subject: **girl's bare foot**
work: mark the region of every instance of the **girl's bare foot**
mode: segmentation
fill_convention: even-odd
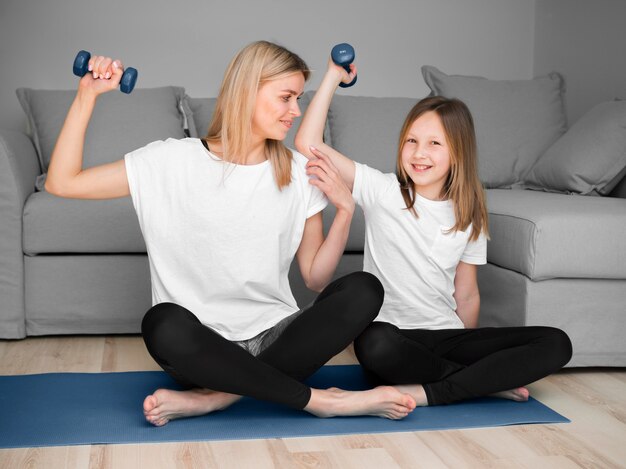
[[[395,385],[394,387],[403,393],[411,395],[414,399],[417,406],[427,406],[428,404],[427,398],[424,389],[422,385]],[[492,394],[489,396],[494,397],[508,399],[520,402],[528,401],[529,396],[529,392],[527,388],[523,387],[519,387],[517,388]]]
[[[178,391],[166,389],[159,389],[152,394],[146,397],[143,404],[144,413],[146,420],[156,426],[162,426],[174,419],[201,415],[226,408],[241,398],[241,396],[204,389],[194,389],[186,391]]]
[[[415,400],[416,406],[428,406],[428,402],[426,394],[424,389],[422,385],[418,384],[412,385],[394,385],[393,387],[399,391],[403,393],[409,394]]]
[[[494,397],[507,399],[522,402],[528,401],[529,396],[529,392],[527,388],[523,387],[519,387],[517,388],[491,394],[490,396]]]
[[[380,386],[373,389],[364,391],[347,391],[336,388],[332,388],[324,390],[312,389],[310,401],[304,409],[309,412],[319,417],[370,415],[393,419],[400,419],[406,417],[415,407],[415,401],[410,395],[405,394],[390,386]]]

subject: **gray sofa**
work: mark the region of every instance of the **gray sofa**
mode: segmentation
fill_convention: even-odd
[[[565,121],[563,81],[557,74],[530,80],[511,82],[447,75],[432,67],[423,67],[423,77],[433,93],[463,98],[474,115],[479,146],[480,176],[487,189],[491,236],[488,246],[488,264],[480,267],[481,326],[548,325],[564,328],[574,343],[574,354],[569,366],[626,366],[626,306],[626,102],[604,103],[567,129]],[[150,307],[150,281],[145,247],[130,198],[96,201],[61,199],[42,191],[46,165],[74,92],[19,89],[18,96],[31,124],[28,132],[0,130],[0,338],[17,339],[32,335],[137,333],[143,313]],[[85,166],[112,161],[152,140],[201,135],[207,127],[216,100],[186,97],[182,88],[167,87],[138,90],[127,96],[111,93],[102,97],[87,133]],[[394,171],[398,132],[406,114],[420,96],[405,98],[354,97],[337,94],[332,104],[325,138],[340,151],[383,171]],[[336,277],[361,268],[364,230],[362,213],[357,212]],[[312,300],[316,293],[306,290],[295,265],[290,275],[294,295],[302,306]],[[300,101],[304,111],[313,93],[309,90]],[[334,213],[331,207],[324,212],[327,227]],[[285,143],[293,149],[294,128]]]

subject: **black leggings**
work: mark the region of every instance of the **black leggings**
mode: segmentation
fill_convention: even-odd
[[[569,337],[559,329],[539,326],[523,327],[431,330],[402,330],[395,326],[384,322],[374,322],[355,341],[355,351],[358,359],[375,381],[394,384],[422,384],[426,393],[429,405],[444,404],[503,391],[526,385],[559,370],[570,360],[573,349]]]
[[[376,317],[382,304],[384,293],[383,287],[375,276],[364,272],[356,272],[334,281],[324,289],[312,305],[296,317],[274,341],[256,357],[238,345],[229,341],[208,327],[204,326],[191,312],[181,306],[171,303],[162,303],[154,306],[146,314],[142,323],[142,333],[149,353],[164,370],[186,387],[199,387],[281,403],[301,410],[309,403],[311,389],[301,382],[325,364],[328,360],[348,346]]]

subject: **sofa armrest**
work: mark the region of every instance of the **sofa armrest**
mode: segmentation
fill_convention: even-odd
[[[0,129],[0,297],[2,301],[0,305],[0,338],[21,338],[26,335],[25,324],[24,264],[22,244],[23,230],[23,210],[25,202],[35,188],[35,179],[41,173],[35,149],[30,138],[21,132]]]
[[[626,199],[626,174],[625,176],[616,186],[609,195],[609,196],[613,197],[622,198]]]

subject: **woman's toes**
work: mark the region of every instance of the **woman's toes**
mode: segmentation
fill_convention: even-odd
[[[157,407],[158,403],[157,399],[154,395],[150,395],[145,398],[143,405],[144,413],[149,413]]]

